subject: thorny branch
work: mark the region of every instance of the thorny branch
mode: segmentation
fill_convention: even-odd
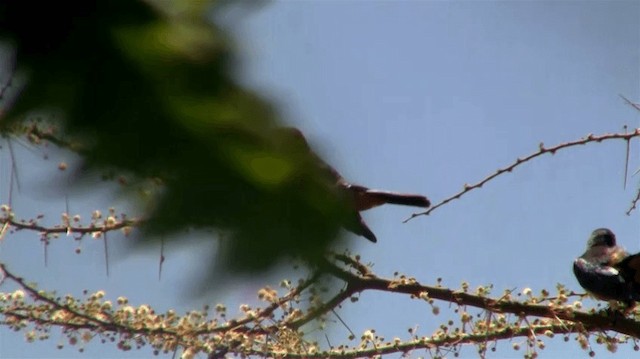
[[[505,167],[499,169],[495,172],[474,184],[465,184],[462,190],[431,207],[426,211],[413,214],[403,222],[405,223],[416,217],[423,215],[429,215],[438,208],[456,199],[460,198],[467,193],[480,188],[485,184],[499,176],[512,171],[519,166],[545,154],[554,154],[558,151],[564,149],[595,142],[601,142],[616,139],[621,139],[629,142],[632,138],[640,136],[640,127],[629,133],[618,133],[598,135],[590,134],[578,140],[562,143],[558,145],[550,147],[545,147],[541,141],[538,151],[527,156],[515,159],[516,161]],[[636,198],[633,202],[633,207],[627,213],[631,212],[640,198]],[[637,196],[640,197],[640,192]]]
[[[547,147],[541,142],[537,151],[526,156],[518,158],[512,163],[505,167],[499,169],[474,184],[465,184],[462,190],[444,199],[423,212],[415,213],[403,221],[404,224],[416,217],[424,215],[429,215],[435,210],[452,201],[460,198],[467,193],[480,188],[497,177],[511,172],[519,166],[545,154],[554,154],[558,151],[577,146],[595,142],[598,143],[609,140],[621,139],[626,141],[627,146],[632,138],[640,137],[640,127],[631,132],[617,133],[597,135],[590,134],[578,140],[562,143],[551,147]],[[66,140],[59,137],[55,134],[55,130],[51,127],[46,129],[37,123],[30,123],[17,132],[21,132],[28,136],[30,141],[37,144],[44,140],[52,143],[59,147],[66,148],[82,154],[83,146],[79,143]],[[635,210],[640,199],[640,188],[626,213],[628,215]],[[623,96],[621,96],[629,105],[640,111],[640,107]]]
[[[467,193],[480,188],[497,177],[506,173],[510,173],[519,166],[545,154],[554,154],[560,150],[590,143],[619,139],[625,140],[628,144],[631,139],[640,136],[640,128],[636,128],[633,132],[629,132],[597,135],[590,134],[578,140],[563,143],[550,147],[546,147],[541,142],[537,151],[524,157],[517,158],[514,162],[507,166],[499,169],[495,172],[474,184],[465,184],[462,190],[436,204],[423,212],[415,213],[405,220],[404,224],[416,217],[424,215],[429,215],[435,210],[452,201],[460,198]],[[24,129],[28,136],[34,136],[38,141],[44,139],[62,147],[78,150],[81,150],[78,144],[63,140],[54,135],[53,130],[44,130],[36,124],[31,124]],[[12,221],[8,222],[4,219],[0,218],[0,225],[8,223],[19,229],[25,229],[36,230],[47,233],[57,233],[69,231],[84,234],[95,232],[92,228],[73,227],[61,228],[63,227],[47,228],[38,226],[33,223],[20,223]],[[637,206],[637,204],[640,200],[640,188],[626,213],[628,216]],[[122,227],[135,226],[139,224],[134,221],[124,221],[118,224]]]
[[[12,228],[16,230],[29,230],[39,232],[44,237],[54,234],[66,234],[89,235],[97,233],[103,233],[116,230],[126,230],[130,228],[137,227],[142,224],[142,220],[136,219],[129,219],[115,220],[110,223],[107,221],[102,225],[98,225],[92,224],[87,226],[73,225],[56,225],[49,227],[39,225],[36,220],[24,221],[16,221],[12,214],[0,217],[0,226],[3,230],[0,233],[0,239],[4,233]]]
[[[137,345],[149,344],[155,349],[213,353],[222,350],[241,355],[252,355],[270,357],[319,358],[324,357],[355,358],[394,353],[402,353],[422,349],[432,351],[450,350],[457,351],[464,344],[480,345],[499,340],[521,338],[542,348],[544,336],[577,334],[582,347],[588,347],[588,335],[604,331],[616,332],[635,338],[640,338],[640,323],[634,319],[611,315],[607,312],[586,312],[578,310],[575,303],[569,305],[568,298],[572,293],[562,292],[556,297],[544,295],[519,301],[512,299],[510,293],[492,299],[482,292],[471,294],[466,289],[454,290],[437,286],[422,285],[415,279],[402,276],[392,279],[381,278],[369,271],[362,275],[362,265],[357,259],[344,255],[334,255],[332,260],[327,260],[314,275],[291,288],[285,295],[278,297],[273,290],[262,288],[260,298],[270,303],[262,309],[246,310],[244,317],[227,320],[224,309],[218,318],[206,319],[207,315],[191,312],[182,317],[171,317],[170,313],[158,315],[147,306],[133,308],[122,301],[120,308],[114,309],[101,300],[104,294],[92,294],[85,304],[54,297],[32,287],[0,263],[0,272],[6,280],[11,280],[27,293],[33,302],[25,302],[20,294],[0,294],[0,313],[5,319],[3,325],[25,328],[27,322],[40,327],[61,327],[69,335],[79,334],[84,330],[104,336],[119,337],[122,345],[135,338]],[[444,325],[431,336],[412,336],[404,340],[397,338],[387,342],[368,331],[363,334],[360,345],[320,348],[319,344],[304,341],[301,331],[304,325],[334,310],[356,294],[369,290],[382,291],[409,296],[409,298],[422,300],[433,306],[435,300],[451,303],[460,309],[462,328],[453,328],[452,324]],[[345,282],[346,287],[322,305],[304,310],[296,307],[301,295],[320,279],[321,273],[328,274]],[[480,316],[476,322],[466,313],[469,306],[493,315]],[[272,320],[274,324],[263,326],[266,320]],[[606,336],[617,343],[620,339]],[[277,310],[282,317],[275,317]]]
[[[464,306],[470,306],[487,310],[496,313],[511,313],[517,315],[527,315],[587,323],[602,330],[613,330],[640,339],[640,322],[625,318],[619,318],[613,323],[610,317],[570,310],[562,305],[556,306],[566,300],[566,295],[559,300],[545,304],[523,303],[515,301],[506,300],[504,296],[497,300],[486,297],[441,287],[426,286],[418,283],[415,279],[403,277],[392,280],[380,278],[372,274],[365,276],[357,275],[334,264],[328,264],[326,267],[332,274],[348,283],[347,291],[352,295],[367,290],[373,290],[407,294],[416,297],[427,296],[432,299],[436,299]],[[337,255],[336,259],[343,261],[344,255]]]
[[[38,328],[60,327],[66,335],[74,335],[83,331],[119,339],[119,345],[126,349],[132,341],[137,345],[149,344],[156,350],[170,351],[181,350],[185,353],[205,352],[213,355],[219,352],[270,357],[317,358],[329,356],[343,358],[367,357],[422,349],[436,354],[442,351],[457,351],[463,344],[484,345],[497,340],[522,338],[530,345],[543,343],[539,336],[576,334],[581,346],[587,350],[589,335],[605,335],[607,341],[624,342],[601,333],[613,332],[632,338],[640,338],[640,322],[611,312],[581,311],[579,302],[569,303],[569,298],[577,294],[560,289],[558,295],[529,296],[523,300],[512,300],[511,291],[492,299],[485,291],[470,292],[464,287],[460,290],[420,284],[416,279],[404,276],[387,279],[379,277],[356,257],[335,255],[320,266],[316,273],[281,296],[269,288],[263,288],[258,296],[270,304],[258,309],[244,308],[244,314],[234,319],[226,319],[226,311],[217,307],[218,317],[208,320],[206,313],[191,312],[182,317],[170,313],[157,315],[148,306],[130,307],[125,300],[114,311],[108,301],[101,301],[103,295],[93,295],[83,305],[76,300],[56,298],[32,287],[9,271],[0,262],[0,274],[17,285],[28,294],[32,302],[23,301],[17,293],[0,293],[0,324],[19,329],[32,325]],[[425,301],[438,314],[435,301],[449,302],[465,314],[470,307],[485,315],[477,321],[461,315],[459,327],[453,329],[451,321],[432,335],[395,340],[387,342],[368,331],[363,334],[360,345],[343,345],[321,349],[319,345],[305,340],[303,331],[309,323],[319,320],[365,291],[383,291]],[[61,233],[83,235],[130,229],[143,223],[140,219],[113,218],[102,222],[95,221],[88,226],[72,225],[68,217],[61,225],[48,227],[38,224],[37,220],[17,221],[7,206],[0,218],[0,240],[10,229],[38,231],[44,238]],[[640,128],[630,133],[595,135],[547,148],[541,143],[538,151],[516,161],[446,199],[424,212],[413,214],[407,221],[420,215],[425,215],[521,165],[542,155],[578,145],[615,139],[629,140],[640,135]],[[299,303],[302,296],[315,297],[308,290],[326,274],[343,282],[345,286],[326,301],[310,300],[306,307]],[[23,129],[33,142],[46,140],[59,146],[81,151],[77,145],[57,138],[52,130],[44,130],[34,124]],[[629,211],[633,210],[640,199],[640,192]]]
[[[79,141],[72,141],[59,136],[56,126],[52,125],[38,119],[33,121],[10,123],[7,128],[2,128],[2,136],[13,136],[17,137],[21,135],[25,136],[29,142],[35,145],[40,145],[46,142],[51,143],[60,148],[65,148],[75,152],[81,155],[85,150],[85,146]]]

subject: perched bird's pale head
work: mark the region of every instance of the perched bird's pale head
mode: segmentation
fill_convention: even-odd
[[[629,255],[623,248],[616,245],[616,238],[614,233],[610,230],[606,228],[599,228],[593,231],[587,243],[587,248],[585,252],[581,257],[587,260],[614,265]]]
[[[612,247],[616,246],[616,241],[615,234],[610,230],[606,228],[598,228],[592,232],[587,244],[587,249],[589,249],[600,246],[608,247]]]

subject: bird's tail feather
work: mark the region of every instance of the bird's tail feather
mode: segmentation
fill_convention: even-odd
[[[428,208],[431,204],[427,197],[421,195],[400,193],[383,191],[375,190],[367,190],[367,197],[369,197],[375,202],[394,204],[419,207]]]

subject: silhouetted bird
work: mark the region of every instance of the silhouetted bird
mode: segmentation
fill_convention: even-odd
[[[364,221],[359,212],[373,208],[385,204],[393,204],[427,208],[431,205],[427,197],[422,195],[393,192],[371,189],[367,187],[350,183],[343,178],[336,170],[321,159],[318,155],[314,153],[303,135],[298,129],[292,128],[286,128],[285,131],[290,132],[301,144],[307,150],[311,152],[321,166],[324,173],[327,177],[348,200],[349,205],[353,207],[353,212],[351,216],[344,225],[345,228],[354,233],[364,237],[373,242],[377,242],[377,238]]]

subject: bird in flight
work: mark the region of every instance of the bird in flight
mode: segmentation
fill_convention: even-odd
[[[344,224],[345,228],[350,231],[366,238],[372,242],[377,242],[377,238],[361,216],[360,212],[386,204],[391,204],[411,206],[415,207],[428,208],[431,204],[428,198],[422,195],[378,190],[355,184],[349,182],[342,177],[339,172],[320,158],[310,147],[301,131],[295,128],[285,128],[284,130],[296,139],[304,150],[309,152],[321,167],[323,174],[332,185],[334,185],[341,195],[345,197],[352,210],[350,217]]]
[[[613,232],[606,228],[600,228],[593,231],[588,241],[586,252],[574,260],[573,270],[576,277],[581,286],[599,300],[624,302],[628,308],[633,308],[636,301],[640,301],[640,253],[631,255],[623,248],[616,244],[616,238]]]

